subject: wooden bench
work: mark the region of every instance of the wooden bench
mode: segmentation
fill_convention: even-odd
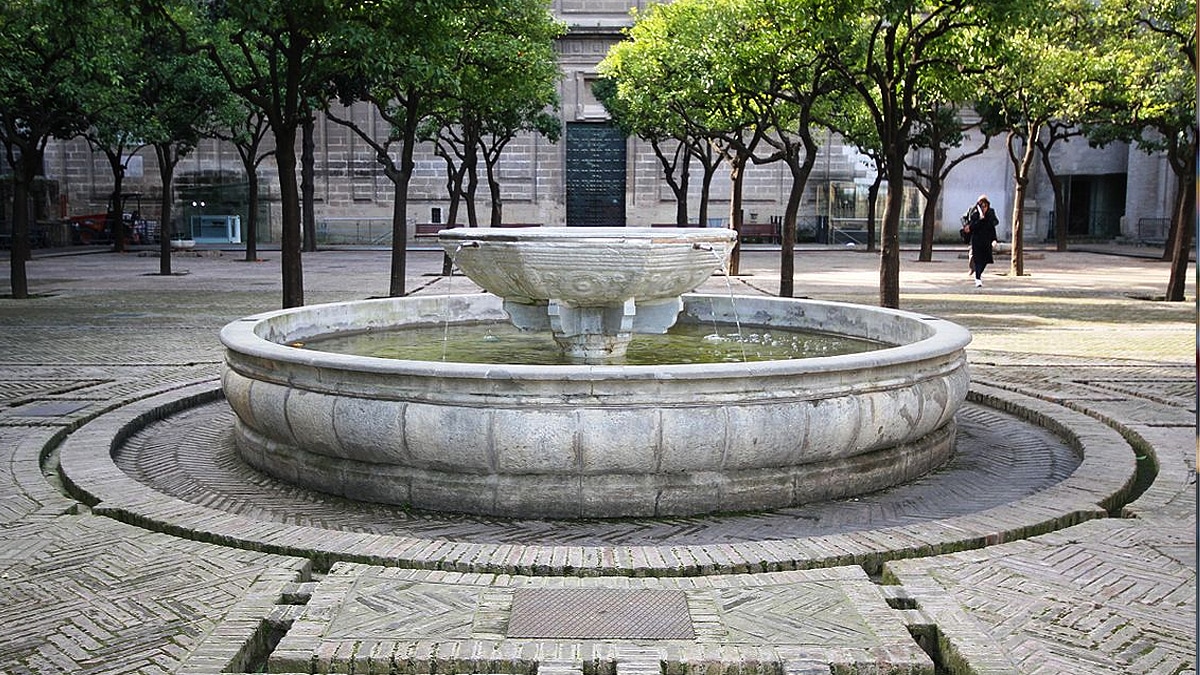
[[[747,243],[751,241],[776,244],[781,243],[781,235],[779,224],[775,223],[742,223],[740,230],[740,239],[742,243]]]
[[[415,228],[414,237],[418,238],[427,237],[436,237],[439,232],[447,227],[445,224],[439,223],[416,223]]]

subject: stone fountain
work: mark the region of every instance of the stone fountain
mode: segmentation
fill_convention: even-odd
[[[463,271],[490,293],[396,298],[330,304],[265,313],[230,323],[220,334],[227,351],[222,389],[237,418],[233,434],[242,458],[262,471],[299,485],[356,499],[438,510],[512,517],[567,518],[665,516],[770,509],[860,494],[914,479],[943,463],[954,452],[954,416],[967,393],[966,329],[934,317],[850,304],[753,296],[703,295],[689,292],[724,264],[734,235],[719,229],[533,228],[521,230],[456,229],[440,233],[441,242]],[[529,330],[551,330],[562,350],[579,358],[575,365],[540,366],[395,360],[306,350],[292,345],[330,334],[410,326],[507,321]],[[862,354],[742,363],[630,366],[607,363],[638,331],[661,332],[677,321],[812,330],[875,340],[891,346]]]

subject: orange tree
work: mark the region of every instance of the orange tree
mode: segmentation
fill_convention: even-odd
[[[13,192],[10,270],[11,293],[16,300],[29,297],[26,263],[30,255],[30,197],[35,181],[43,175],[44,151],[50,138],[70,139],[87,129],[87,101],[98,101],[118,84],[117,50],[107,43],[106,20],[111,19],[111,4],[100,0],[9,0],[0,4],[0,99],[0,140],[12,178]]]

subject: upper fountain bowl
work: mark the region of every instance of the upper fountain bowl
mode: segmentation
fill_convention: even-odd
[[[550,227],[519,230],[456,228],[439,232],[439,242],[463,272],[485,290],[504,299],[504,307],[513,324],[526,331],[550,331],[564,356],[584,362],[604,363],[623,356],[634,334],[664,334],[675,322],[682,307],[681,295],[695,289],[726,263],[737,233],[723,228],[612,228]]]
[[[465,274],[487,291],[513,302],[535,304],[554,300],[577,307],[600,307],[631,299],[639,303],[675,298],[697,287],[725,265],[735,239],[735,231],[726,228],[540,227],[515,230],[498,228],[452,228],[438,233],[441,245]]]

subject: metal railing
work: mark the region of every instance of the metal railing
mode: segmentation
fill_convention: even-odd
[[[317,221],[316,237],[318,244],[382,246],[390,246],[392,242],[392,219],[383,217],[346,217],[342,218],[324,218]],[[410,229],[415,222],[408,222]]]
[[[1150,245],[1164,245],[1168,237],[1171,223],[1170,219],[1164,218],[1140,218],[1137,223],[1136,239],[1139,244]]]
[[[843,245],[853,244],[857,246],[866,246],[868,234],[865,218],[830,218],[829,223],[828,244]],[[914,219],[902,219],[900,224],[899,239],[902,244],[916,244],[921,242],[922,226],[921,221]],[[876,225],[876,236],[878,236],[881,222],[877,220]]]

